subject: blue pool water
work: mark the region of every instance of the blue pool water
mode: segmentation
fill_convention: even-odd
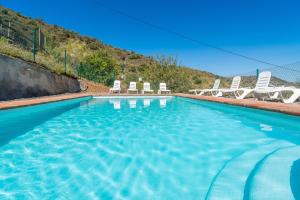
[[[300,189],[299,183],[300,177],[300,118],[281,114],[214,103],[175,97],[171,98],[86,98],[15,109],[0,111],[0,199],[164,199],[285,199],[299,199]]]

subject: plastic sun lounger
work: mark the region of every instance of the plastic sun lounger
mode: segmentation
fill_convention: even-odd
[[[260,73],[258,79],[256,86],[253,91],[255,96],[259,98],[260,98],[260,96],[265,94],[266,95],[270,98],[273,99],[278,99],[278,96],[280,96],[280,99],[285,103],[294,103],[300,95],[300,90],[292,87],[286,87],[282,86],[278,87],[270,87],[269,85],[271,78],[271,72],[267,71]],[[293,95],[288,98],[284,98],[282,94],[283,91],[292,91],[293,93]]]
[[[130,82],[129,87],[127,91],[127,93],[131,92],[135,92],[138,93],[138,89],[136,87],[136,82]]]
[[[281,91],[281,92],[284,91],[291,91],[294,93],[288,98],[283,98],[281,94],[281,97],[283,102],[286,103],[292,103],[296,102],[297,99],[300,98],[300,89],[292,87],[284,87],[286,88],[282,88]]]
[[[256,85],[254,89],[241,88],[238,90],[243,91],[243,94],[237,97],[238,99],[242,99],[252,92],[253,92],[255,97],[260,98],[261,98],[261,95],[266,95],[270,98],[272,99],[276,99],[280,98],[284,103],[294,103],[300,96],[300,89],[292,87],[286,87],[282,86],[278,87],[271,87],[269,86],[271,78],[271,72],[269,71],[264,71],[259,74],[258,79]],[[281,93],[285,91],[290,91],[293,93],[290,97],[286,98],[285,99]]]
[[[194,93],[196,96],[197,92],[197,89],[192,89],[188,91],[190,92],[188,93]]]
[[[168,90],[166,86],[166,83],[160,83],[159,88],[161,89],[158,90],[158,94],[164,93],[162,92],[169,93],[170,95],[171,91],[172,90]]]
[[[120,93],[121,91],[121,87],[120,86],[121,82],[119,80],[115,80],[114,83],[113,87],[111,89],[110,87],[109,93],[113,93],[116,92]]]
[[[243,99],[251,93],[254,92],[254,94],[256,97],[260,95],[258,94],[262,94],[267,92],[269,93],[271,92],[269,86],[269,85],[271,78],[271,72],[267,71],[263,71],[265,72],[261,72],[258,77],[255,88],[254,89],[248,88],[239,88],[236,93],[237,94],[236,98],[239,99]],[[242,92],[242,94],[239,94],[239,92]],[[276,92],[275,90],[274,92]],[[273,90],[272,91],[273,93]]]
[[[231,87],[230,88],[220,89],[219,88],[219,92],[221,92],[220,96],[223,96],[224,93],[230,93],[234,94],[235,98],[236,96],[236,99],[239,94],[236,92],[239,90],[240,80],[241,82],[241,77],[239,76],[235,76],[232,81]]]
[[[271,99],[278,99],[279,97],[277,96],[280,96],[280,98],[284,103],[295,103],[298,98],[300,98],[300,90],[299,88],[291,87],[278,87],[277,86],[275,94],[271,96]],[[292,95],[287,98],[284,98],[282,94],[282,92],[286,92],[284,91],[288,91],[292,92]]]
[[[213,89],[206,89],[200,90],[196,90],[196,94],[198,95],[202,95],[206,93],[210,93],[212,96],[216,96],[217,97],[222,95],[223,94],[219,91],[220,79],[216,79],[212,88]],[[200,93],[197,93],[198,92]]]
[[[142,94],[145,94],[146,92],[151,93],[153,93],[153,90],[151,90],[150,85],[150,83],[146,82],[145,82],[143,87]]]

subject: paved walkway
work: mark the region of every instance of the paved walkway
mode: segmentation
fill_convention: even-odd
[[[53,102],[61,101],[65,100],[72,99],[89,96],[108,96],[108,95],[107,93],[98,93],[84,92],[80,92],[82,93],[65,94],[49,96],[39,97],[25,99],[21,99],[6,101],[0,101],[0,110],[3,109],[7,109],[25,106],[28,106],[33,105],[46,103]],[[110,95],[117,96],[129,96],[129,94],[109,94]],[[130,94],[130,96],[140,96],[143,94]],[[145,96],[158,96],[155,94],[145,94]],[[162,95],[157,95],[160,96]]]
[[[267,110],[300,116],[300,104],[287,104],[276,102],[256,101],[252,99],[246,99],[240,100],[228,98],[218,97],[206,96],[202,96],[187,94],[178,93],[173,96],[177,96],[189,98],[203,100],[216,102],[228,104],[254,108]],[[0,102],[0,109],[6,109],[25,106],[40,104],[65,100],[89,96],[106,96],[108,93],[91,93],[81,92],[83,93],[70,94],[66,94],[51,96],[40,97],[27,99],[23,99],[8,101],[4,101]],[[117,95],[126,96],[129,94],[114,94]],[[138,94],[139,97],[142,94]]]
[[[220,97],[204,96],[194,95],[188,94],[184,94],[178,93],[180,94],[174,94],[177,96],[195,99],[204,100],[209,101],[222,103],[247,107],[261,109],[267,110],[284,113],[293,115],[297,115],[300,116],[300,104],[287,104],[279,102],[275,102],[259,101],[252,99],[236,99]]]
[[[88,96],[92,96],[92,94],[88,93],[75,93],[73,94],[67,94],[48,96],[40,97],[24,99],[12,100],[8,101],[4,101],[0,102],[0,109],[6,109],[33,105],[46,103],[53,102],[61,101],[65,100],[78,98]]]

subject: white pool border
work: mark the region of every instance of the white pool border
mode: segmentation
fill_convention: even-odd
[[[93,96],[93,98],[98,99],[147,99],[162,98],[173,98],[173,96],[162,96],[164,95],[160,96],[144,96],[140,95],[142,96]]]

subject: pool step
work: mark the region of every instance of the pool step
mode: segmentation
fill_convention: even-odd
[[[266,144],[259,147],[245,152],[235,158],[229,160],[217,174],[211,183],[210,187],[207,192],[206,199],[212,200],[219,199],[226,200],[226,199],[230,200],[235,199],[243,199],[244,193],[244,188],[249,174],[255,166],[257,162],[264,158],[265,155],[280,147],[289,146],[292,144],[285,142],[271,142],[273,143]]]
[[[256,171],[257,171],[251,179],[252,180],[248,180],[250,188],[249,192],[244,199],[249,199],[262,200],[267,199],[278,200],[285,199],[283,200],[295,199],[299,198],[299,179],[299,175],[300,147],[298,146],[295,147],[283,148],[269,155],[261,164]],[[297,169],[294,168],[297,167]]]

